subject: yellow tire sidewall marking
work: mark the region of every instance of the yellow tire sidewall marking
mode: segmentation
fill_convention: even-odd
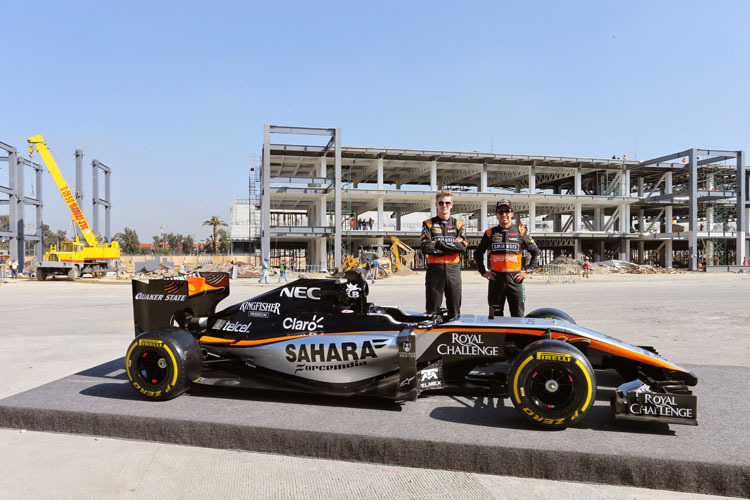
[[[592,398],[592,382],[587,370],[578,358],[575,363],[580,369],[584,375],[587,383],[587,397],[581,409],[582,412],[586,410]]]
[[[528,358],[523,361],[516,371],[514,378],[513,386],[514,394],[517,404],[521,404],[521,401],[518,390],[518,381],[520,374],[525,366],[535,358],[531,354]]]
[[[166,351],[170,358],[172,362],[173,372],[173,377],[171,382],[171,386],[167,388],[167,392],[176,384],[178,373],[177,365],[175,356],[166,344],[162,343],[161,347]],[[133,378],[131,374],[130,368],[131,362],[131,355],[135,347],[140,345],[139,342],[133,342],[126,356],[126,372],[128,377],[131,382],[133,382]]]

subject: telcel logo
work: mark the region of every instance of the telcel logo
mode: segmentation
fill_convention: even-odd
[[[293,287],[291,288],[285,288],[281,289],[280,294],[281,297],[286,297],[299,299],[303,299],[320,300],[320,287]]]

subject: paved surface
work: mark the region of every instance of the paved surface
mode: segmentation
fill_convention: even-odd
[[[1,485],[20,484],[36,476],[28,472],[56,464],[55,472],[34,483],[44,489],[37,496],[81,498],[81,485],[91,485],[85,497],[123,497],[134,494],[119,479],[121,470],[131,471],[130,478],[159,477],[163,485],[171,485],[169,470],[184,471],[180,456],[210,477],[222,477],[227,470],[253,471],[255,461],[268,465],[262,469],[278,471],[262,481],[213,480],[216,490],[235,494],[283,498],[302,496],[286,483],[289,463],[302,470],[319,469],[321,481],[300,481],[308,495],[366,497],[375,490],[367,484],[382,486],[384,492],[369,496],[463,498],[463,490],[477,491],[476,497],[522,496],[532,491],[560,498],[562,483],[398,467],[399,473],[382,477],[388,467],[212,450],[167,445],[5,430],[0,432],[3,462],[17,464],[0,472]],[[654,344],[669,359],[679,363],[729,365],[747,368],[750,341],[741,326],[748,322],[747,302],[750,275],[689,275],[596,277],[576,285],[546,285],[536,280],[528,285],[528,309],[549,305],[569,311],[579,323],[634,343]],[[0,388],[0,397],[9,396],[119,358],[132,335],[128,286],[88,284],[21,282],[0,287],[3,317],[0,329],[0,372],[5,383]],[[422,309],[422,276],[390,278],[374,285],[371,296],[376,303],[396,303],[415,310]],[[577,484],[564,490],[585,497],[629,498],[653,494],[648,491]],[[483,312],[484,282],[469,274],[465,275],[464,312]],[[730,426],[724,425],[727,435],[700,451],[716,459],[736,453],[740,446],[741,430],[733,438]],[[559,435],[588,434],[607,445],[613,433],[585,427],[557,433],[527,432],[557,440]],[[234,281],[231,303],[256,295],[261,286],[251,283]],[[674,427],[677,438],[693,431],[706,438],[709,426],[704,420],[704,396],[699,393],[700,428]],[[201,490],[192,478],[166,496],[197,496]],[[67,480],[90,461],[96,463],[94,475],[81,483]],[[60,440],[72,440],[77,453],[60,458],[63,452],[55,447]],[[432,416],[435,425],[462,428],[475,426]],[[713,389],[696,366],[701,381],[699,388],[722,393],[721,380]],[[481,436],[504,434],[510,429],[481,426]],[[653,448],[659,449],[676,438],[657,434]],[[719,401],[720,415],[728,422],[737,415]],[[438,492],[426,487],[409,488],[422,482],[442,481]],[[271,465],[274,458],[288,464],[281,472]],[[0,495],[16,499],[12,489],[5,489]],[[112,456],[100,443],[119,450]],[[679,458],[683,460],[690,450],[682,450]],[[716,318],[722,318],[724,327],[718,328]],[[193,396],[184,401],[207,399]],[[129,466],[116,465],[119,459]],[[114,373],[114,383],[122,383]],[[740,463],[747,459],[740,453]]]

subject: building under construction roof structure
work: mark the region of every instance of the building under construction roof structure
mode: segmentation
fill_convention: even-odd
[[[449,189],[454,195],[453,215],[466,223],[471,247],[477,245],[483,231],[497,224],[493,210],[498,199],[511,199],[520,222],[527,227],[548,260],[564,254],[580,260],[584,255],[596,260],[615,259],[697,269],[703,265],[737,266],[745,264],[749,251],[747,233],[749,206],[744,152],[693,148],[645,161],[608,159],[341,146],[342,134],[340,128],[313,128],[266,125],[260,171],[260,249],[267,256],[280,249],[303,249],[308,264],[326,268],[340,265],[343,255],[371,245],[382,245],[391,234],[414,246],[418,245],[420,220],[435,215],[435,195],[439,189]],[[322,145],[273,143],[274,133],[289,136],[322,136]],[[365,213],[373,224],[354,224]]]

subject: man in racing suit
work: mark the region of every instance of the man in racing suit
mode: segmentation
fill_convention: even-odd
[[[510,200],[500,200],[496,207],[496,214],[499,224],[485,232],[479,244],[474,253],[474,257],[481,275],[488,280],[488,305],[500,306],[498,314],[502,316],[506,298],[508,302],[510,315],[514,317],[523,317],[525,297],[523,281],[531,274],[536,266],[540,251],[526,230],[513,223],[513,208]],[[525,271],[523,265],[523,252],[525,248],[531,255],[531,260]],[[484,254],[490,249],[490,271],[486,270]]]
[[[463,222],[451,216],[452,200],[452,193],[442,190],[436,194],[436,205],[438,215],[423,222],[420,240],[420,248],[426,258],[426,313],[437,313],[441,306],[444,293],[449,316],[452,318],[460,314],[461,296],[461,254],[465,253],[467,248],[466,231]]]

